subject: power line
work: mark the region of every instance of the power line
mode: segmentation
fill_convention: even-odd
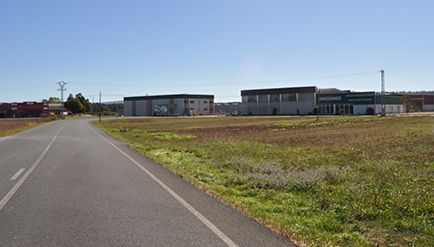
[[[0,91],[8,91],[19,90],[29,88],[37,87],[45,85],[52,84],[52,82],[48,82],[50,83],[41,83],[28,85],[16,87],[5,88],[1,88]],[[12,84],[14,83],[9,83]]]
[[[17,73],[17,71],[13,72],[12,70],[3,64],[0,63],[0,67],[1,67],[7,72],[12,72],[12,73],[16,78],[20,80],[25,81],[32,83],[34,83],[34,81],[33,80],[29,80],[29,78],[23,77],[21,73]]]
[[[253,81],[226,82],[217,83],[213,83],[212,86],[219,85],[225,85],[248,84],[259,84],[281,82],[298,82],[315,80],[337,78],[350,77],[366,75],[374,74],[378,73],[377,71],[373,72],[372,71],[368,72],[364,72],[346,74],[334,75],[329,75],[323,76],[302,78],[296,79],[273,80]],[[210,86],[212,85],[201,83],[181,83],[183,82],[175,83],[165,83],[161,82],[155,83],[135,83],[131,84],[111,83],[107,83],[103,82],[99,83],[74,82],[74,84],[81,85],[98,86],[102,85],[112,87],[148,87],[146,88],[153,87],[161,87],[161,85],[174,87],[179,86],[179,87],[192,86]]]
[[[20,54],[11,46],[9,42],[7,42],[4,38],[0,37],[0,39],[11,52],[13,54],[14,54],[16,59],[20,61],[23,66],[23,68],[25,67],[27,71],[28,71],[34,74],[39,79],[45,80],[44,76],[43,76],[38,72],[33,69],[32,68]],[[4,54],[4,51],[3,52]]]
[[[24,68],[7,53],[1,49],[0,48],[0,53],[1,53],[7,58],[14,64],[16,65],[15,71],[13,72],[15,76],[19,77],[23,80],[30,82],[33,82],[36,78],[36,80],[40,80],[34,76],[32,76],[28,73],[29,71],[21,69]],[[10,70],[12,73],[12,71],[10,66],[6,66],[3,64],[2,66],[6,69]],[[28,78],[21,76],[24,74],[28,76]],[[19,68],[20,66],[21,68],[20,70]],[[30,80],[28,79],[33,78]]]
[[[61,102],[64,102],[64,91],[66,91],[65,85],[66,87],[67,82],[63,81],[60,81],[56,83],[58,84],[60,88],[57,90],[61,92]]]
[[[345,77],[358,76],[372,74],[379,72],[365,72],[361,73],[357,73],[336,75],[332,75],[326,76],[305,78],[286,80],[250,81],[233,82],[213,83],[212,85],[200,83],[192,83],[188,84],[184,83],[157,83],[165,86],[169,86],[173,87],[177,86],[181,87],[192,86],[208,86],[225,85],[248,84],[259,84],[277,82],[298,82],[310,80],[314,80],[334,78]],[[149,85],[145,85],[148,83],[132,84],[121,84],[99,83],[94,83],[74,82],[74,85],[87,85],[98,86],[121,87],[147,87],[145,88],[154,87],[161,87],[161,85],[155,85],[157,84]],[[18,90],[24,88],[38,87],[38,86],[51,84],[51,82],[46,83],[38,83],[17,87],[6,88],[2,88],[1,91]],[[3,64],[0,63],[0,66],[6,68]],[[122,94],[117,96],[123,96]],[[25,79],[24,77],[20,79]]]

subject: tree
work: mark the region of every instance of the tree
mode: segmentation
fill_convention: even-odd
[[[60,98],[56,97],[51,97],[48,99],[48,103],[61,103],[61,102]]]
[[[80,113],[84,112],[85,108],[84,106],[79,99],[75,98],[71,93],[68,97],[67,101],[65,103],[65,108],[75,114],[76,113]]]
[[[409,112],[417,111],[419,110],[416,105],[412,100],[411,102],[411,99],[409,95],[403,95],[402,97],[403,103],[406,109],[407,114]]]
[[[92,105],[89,101],[89,99],[86,99],[81,93],[77,93],[75,97],[77,98],[84,107],[84,112],[92,112]]]
[[[42,102],[45,103],[61,103],[61,100],[57,97],[51,97],[47,100],[48,99],[43,99]]]

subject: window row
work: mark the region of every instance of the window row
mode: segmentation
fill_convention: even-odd
[[[241,100],[245,103],[266,103],[271,102],[269,103],[288,102],[296,102],[297,100],[297,94],[273,94],[269,95],[253,95],[243,96]],[[298,95],[298,101],[301,102],[315,101],[315,94],[313,93],[301,93],[299,94]]]

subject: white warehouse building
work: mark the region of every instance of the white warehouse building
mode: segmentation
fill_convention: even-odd
[[[194,115],[208,115],[213,113],[214,95],[190,94],[174,94],[170,95],[141,96],[127,97],[124,98],[124,116],[171,116]]]
[[[243,113],[246,115],[284,115],[307,114],[312,114],[316,106],[316,87],[312,86],[307,87],[274,88],[264,89],[242,90],[241,93],[243,108]]]

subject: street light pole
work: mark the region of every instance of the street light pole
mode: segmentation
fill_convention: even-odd
[[[317,120],[316,118],[317,122],[319,120],[320,104],[320,89],[318,86],[317,91]]]
[[[101,90],[99,93],[99,123],[101,123],[101,114],[102,110],[101,99]]]
[[[381,116],[385,116],[386,114],[385,104],[384,100],[385,90],[385,71],[383,70],[378,71],[381,73]]]

